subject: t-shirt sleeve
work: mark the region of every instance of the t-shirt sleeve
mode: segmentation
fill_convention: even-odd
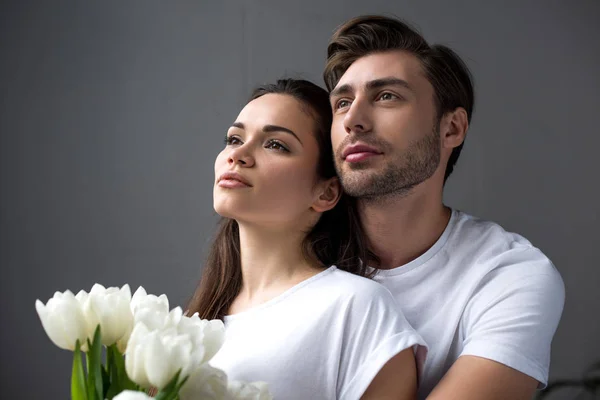
[[[473,355],[493,360],[508,366],[536,379],[541,389],[547,385],[551,342],[561,316],[564,304],[565,292],[564,285],[560,275],[551,262],[536,247],[523,250],[511,250],[497,259],[497,267],[486,276],[466,308],[461,322],[464,339],[464,346],[461,355]]]
[[[337,392],[339,399],[344,400],[359,399],[380,370],[389,360],[402,351],[412,347],[415,353],[420,372],[426,356],[427,348],[424,341],[410,325],[398,307],[390,292],[382,286],[374,282],[370,282],[369,289],[357,291],[348,306],[344,330],[344,339],[339,371]]]

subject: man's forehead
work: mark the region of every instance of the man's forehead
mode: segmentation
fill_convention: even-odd
[[[425,78],[422,72],[420,61],[413,55],[404,51],[389,51],[382,53],[376,53],[365,56],[358,59],[347,69],[338,82],[336,87],[347,86],[357,89],[365,86],[368,82],[392,77],[410,82],[420,78]]]

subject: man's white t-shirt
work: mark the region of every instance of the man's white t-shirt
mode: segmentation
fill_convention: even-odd
[[[440,238],[426,253],[406,265],[390,270],[380,270],[374,278],[392,292],[407,319],[428,344],[429,349],[419,389],[419,398],[425,398],[457,359],[463,355],[479,356],[499,362],[536,379],[543,388],[547,382],[550,357],[550,345],[563,309],[565,292],[561,276],[549,259],[522,236],[508,232],[495,223],[481,220],[454,209],[449,224]]]
[[[224,317],[225,341],[223,346],[211,361],[211,365],[225,371],[230,379],[246,381],[266,381],[275,400],[359,399],[383,365],[403,350],[412,347],[416,353],[418,363],[423,361],[426,351],[423,340],[407,322],[389,291],[374,281],[331,267],[293,287],[270,301],[244,312]]]

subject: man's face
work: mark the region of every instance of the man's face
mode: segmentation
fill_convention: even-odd
[[[425,76],[419,60],[411,54],[401,51],[392,51],[364,56],[350,66],[331,93],[331,102],[333,110],[332,139],[337,171],[345,191],[352,196],[368,199],[374,199],[392,195],[404,195],[417,185],[431,177],[439,167],[441,146],[433,88]]]

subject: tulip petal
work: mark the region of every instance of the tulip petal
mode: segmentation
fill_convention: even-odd
[[[41,321],[42,326],[50,340],[58,347],[62,349],[69,350],[74,350],[68,346],[63,339],[62,331],[56,324],[49,316],[49,312],[47,308],[40,300],[36,300],[36,310]]]
[[[132,333],[126,350],[125,365],[127,374],[132,381],[145,388],[150,388],[151,385],[146,374],[144,357],[145,355],[145,341],[149,334],[149,332],[145,325],[140,323],[135,326]]]
[[[106,289],[103,285],[96,283],[91,287],[90,294],[102,293],[106,291]]]
[[[56,292],[52,298],[45,305],[39,300],[36,301],[36,310],[40,318],[43,327],[51,341],[60,348],[70,350],[74,350],[76,340],[85,341],[87,336],[83,333],[87,331],[80,304],[72,293],[68,290],[63,293]]]
[[[124,390],[126,391],[123,391],[113,398],[113,400],[152,400],[153,398],[147,395],[147,394],[143,392],[128,390]]]
[[[173,368],[170,362],[170,357],[158,335],[154,331],[148,336],[147,348],[144,361],[146,373],[151,384],[160,389],[161,389],[167,385],[174,375]]]
[[[223,344],[225,339],[223,322],[220,320],[213,320],[208,322],[204,329],[205,338],[204,341],[204,345],[206,353],[204,357],[205,357],[205,361],[208,361],[219,351]]]
[[[129,303],[131,300],[131,290],[129,285],[127,284],[126,284],[121,288],[121,292],[125,295],[127,296]]]
[[[181,388],[179,394],[180,400],[194,400],[198,399],[215,400],[220,400],[224,398],[227,390],[227,377],[224,372],[207,364],[203,364],[192,372],[189,378]]]

